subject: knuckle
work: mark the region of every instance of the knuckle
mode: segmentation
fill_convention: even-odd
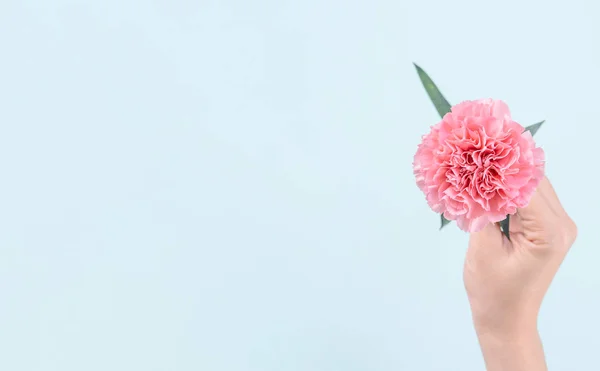
[[[568,216],[566,216],[564,221],[563,224],[563,235],[566,243],[569,248],[575,241],[577,237],[578,233],[578,229],[576,223]]]

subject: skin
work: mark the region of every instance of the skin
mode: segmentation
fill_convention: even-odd
[[[487,371],[547,371],[543,348],[537,327],[538,314],[544,297],[555,275],[576,237],[578,228],[563,208],[549,180],[545,177],[540,183],[528,206],[510,217],[510,241],[502,234],[498,225],[490,224],[482,231],[471,234],[464,267],[464,281],[470,304],[475,327],[486,365]]]

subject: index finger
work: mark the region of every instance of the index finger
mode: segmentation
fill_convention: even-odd
[[[529,203],[526,207],[519,209],[517,213],[520,219],[524,222],[534,221],[543,223],[551,218],[562,215],[564,212],[557,195],[548,178],[545,175],[540,182]]]

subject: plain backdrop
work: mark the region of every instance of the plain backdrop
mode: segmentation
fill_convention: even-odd
[[[1,0],[0,7],[0,370],[13,371],[199,370],[203,371],[484,370],[462,282],[462,267],[468,236],[453,225],[438,232],[438,216],[428,208],[412,177],[412,158],[420,138],[439,119],[416,75],[412,62],[422,65],[451,102],[488,97],[506,100],[518,122],[527,125],[547,119],[535,138],[547,154],[547,172],[565,206],[579,226],[579,238],[551,288],[541,313],[540,326],[551,370],[600,370],[600,289],[598,220],[598,110],[600,75],[600,8],[597,1],[482,1],[198,0]]]

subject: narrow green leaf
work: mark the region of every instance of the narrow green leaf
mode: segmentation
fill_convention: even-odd
[[[545,120],[542,121],[537,123],[526,127],[525,130],[526,131],[530,131],[532,136],[534,136],[539,129],[545,121]]]
[[[508,214],[504,220],[500,222],[500,226],[503,234],[510,240],[509,227],[509,223],[510,217]]]
[[[413,63],[416,69],[420,79],[426,91],[439,114],[442,117],[447,113],[451,111],[451,106],[448,102],[444,97],[435,84],[425,71],[420,67],[417,64]]]
[[[440,230],[450,223],[451,221],[445,218],[443,214],[440,214],[441,220]]]
[[[425,71],[419,66],[415,63],[413,63],[421,81],[427,93],[439,114],[441,118],[447,113],[451,111],[451,106],[439,90],[435,84]],[[441,226],[440,224],[440,230],[450,223],[451,221],[447,219],[440,213]]]

